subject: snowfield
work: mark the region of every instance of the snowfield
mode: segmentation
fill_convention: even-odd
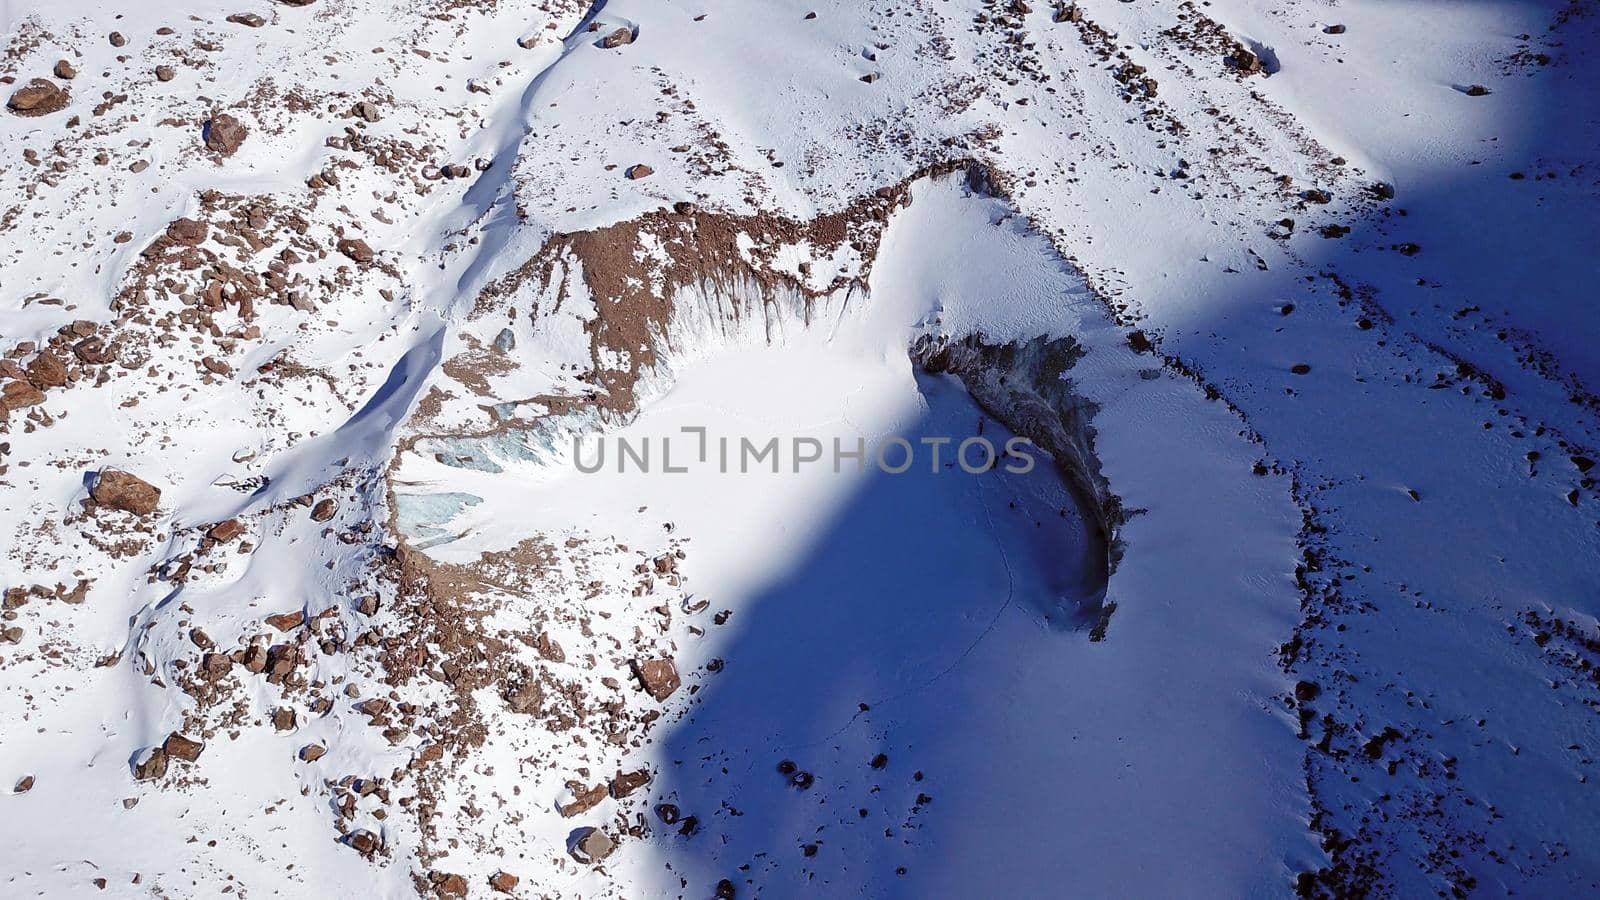
[[[1600,8],[1593,3],[907,0],[579,0],[115,5],[21,0],[0,8],[0,432],[5,591],[0,627],[0,892],[9,897],[1499,896],[1580,897],[1600,891],[1593,770],[1600,741],[1600,304]],[[900,439],[916,452],[905,472],[834,460],[834,450]],[[717,439],[778,440],[777,463],[719,465]],[[956,449],[974,439],[1032,449],[969,468]],[[621,444],[655,450],[647,471],[618,464]],[[610,451],[599,472],[582,472],[583,447]]]

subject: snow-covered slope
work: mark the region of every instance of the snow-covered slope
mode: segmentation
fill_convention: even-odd
[[[23,0],[0,8],[0,160],[0,477],[6,515],[0,685],[0,885],[13,896],[462,896],[1487,895],[1584,896],[1600,883],[1592,786],[1600,662],[1600,359],[1591,283],[1600,273],[1600,11],[1594,4],[1044,0],[376,2],[313,0],[221,8],[175,0],[139,7]],[[921,453],[907,473],[798,461],[800,440],[877,447],[899,435]],[[1039,465],[963,467],[953,451],[971,438],[1031,440]],[[716,466],[716,438],[779,440],[778,470]],[[685,471],[618,471],[620,443],[689,452],[712,442]],[[582,473],[583,441],[614,453],[600,473]]]

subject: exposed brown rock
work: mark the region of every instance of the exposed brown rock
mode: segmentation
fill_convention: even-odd
[[[220,678],[228,674],[233,665],[233,660],[228,654],[220,653],[207,653],[202,660],[202,668],[206,677],[212,679]]]
[[[18,380],[9,382],[0,391],[0,400],[3,400],[4,408],[8,410],[22,409],[40,404],[45,401],[44,394],[27,381]]]
[[[207,532],[207,536],[220,543],[227,543],[239,537],[246,530],[244,525],[239,519],[235,518],[214,524]]]
[[[158,81],[163,82],[170,82],[175,76],[175,70],[172,66],[166,65],[160,65],[155,68],[154,72]]]
[[[1251,75],[1264,73],[1266,69],[1265,64],[1257,54],[1241,45],[1236,45],[1226,62],[1243,75]]]
[[[154,513],[159,503],[161,491],[141,478],[119,470],[107,469],[100,472],[91,491],[92,498],[100,505],[142,516]]]
[[[664,701],[680,687],[681,681],[673,660],[669,657],[644,660],[635,660],[633,664],[634,672],[647,692],[657,701]]]
[[[253,644],[244,651],[242,658],[242,664],[246,670],[254,674],[260,674],[266,670],[269,655],[267,649],[259,644]]]
[[[597,864],[609,856],[615,849],[615,842],[604,831],[597,829],[591,829],[577,840],[573,846],[572,854],[580,862],[591,864]]]
[[[321,522],[325,522],[331,520],[337,512],[338,508],[337,501],[331,498],[327,498],[318,502],[313,508],[311,513],[311,517],[314,521]]]
[[[619,27],[611,32],[601,39],[600,44],[603,48],[612,49],[630,44],[634,41],[634,35],[632,29],[625,27]]]
[[[466,896],[468,892],[468,886],[464,877],[459,874],[435,872],[430,874],[429,879],[437,896],[443,900],[443,898],[461,898]]]
[[[607,797],[609,788],[604,784],[599,784],[587,788],[580,782],[568,782],[567,786],[575,798],[571,802],[564,804],[558,804],[558,810],[563,818],[570,818],[586,812],[594,807]]]
[[[70,98],[66,91],[47,79],[35,78],[13,93],[7,105],[14,113],[24,116],[41,116],[59,111],[68,105]]]
[[[518,877],[502,870],[497,872],[489,878],[489,885],[493,890],[504,893],[510,893],[515,889],[520,880]]]
[[[197,762],[205,746],[200,742],[174,731],[168,737],[161,748],[168,757],[190,762]]]
[[[299,753],[299,757],[302,761],[309,762],[313,762],[323,757],[327,752],[327,748],[319,744],[309,744],[301,748]]]
[[[540,633],[534,641],[534,647],[542,659],[552,662],[564,662],[566,658],[563,648],[552,638],[546,633]]]
[[[28,380],[37,387],[43,389],[64,386],[68,380],[68,371],[61,359],[49,351],[42,351],[29,364],[27,368]]]
[[[655,171],[649,166],[641,163],[630,166],[626,169],[625,174],[628,179],[633,180],[639,180],[650,176]]]
[[[226,21],[252,28],[258,28],[263,26],[267,23],[262,16],[254,13],[236,13],[228,16]]]
[[[522,714],[531,714],[537,712],[543,700],[543,691],[538,681],[528,677],[512,683],[501,694],[511,712]]]
[[[265,622],[272,627],[281,632],[288,632],[302,625],[305,621],[305,615],[303,611],[294,611],[292,612],[276,614],[266,617]]]
[[[368,830],[359,829],[348,834],[345,838],[345,843],[364,856],[371,856],[382,846],[377,836]]]
[[[166,751],[160,747],[149,749],[147,756],[142,761],[134,763],[133,770],[135,778],[139,780],[148,780],[161,778],[167,773],[168,759]]]
[[[338,241],[337,248],[340,253],[354,261],[363,265],[371,263],[375,257],[374,251],[365,241],[357,238],[343,238]]]
[[[14,793],[25,793],[32,789],[35,783],[35,777],[32,775],[26,775],[17,781],[14,787]],[[516,882],[513,880],[513,887]]]
[[[248,135],[248,128],[233,116],[226,113],[217,113],[210,118],[204,128],[204,141],[207,149],[224,157],[230,156],[238,150]]]
[[[57,61],[53,69],[54,76],[63,80],[72,80],[76,75],[76,71],[69,60],[62,59]]]
[[[207,238],[209,229],[206,223],[188,218],[179,218],[170,223],[166,231],[166,236],[174,243],[186,246],[196,246],[204,242]]]
[[[630,795],[650,782],[652,777],[648,769],[640,769],[629,772],[618,771],[609,784],[612,798],[622,799]]]

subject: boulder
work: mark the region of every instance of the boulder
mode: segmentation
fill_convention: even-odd
[[[547,633],[540,633],[534,641],[534,647],[540,657],[546,661],[560,663],[566,660],[563,648]]]
[[[14,410],[26,408],[40,404],[45,401],[44,394],[28,381],[16,380],[5,384],[4,388],[0,390],[0,399],[3,403],[6,410]]]
[[[166,774],[168,765],[168,758],[165,750],[160,747],[150,748],[142,761],[136,761],[133,765],[133,772],[136,780],[149,780],[161,778]]]
[[[630,795],[650,782],[652,777],[648,769],[641,768],[630,772],[624,772],[619,770],[610,782],[610,791],[613,798],[622,799]]]
[[[1239,45],[1234,47],[1232,55],[1225,61],[1243,75],[1263,74],[1266,70],[1265,64],[1259,56],[1243,46]]]
[[[681,679],[671,657],[643,660],[635,660],[633,664],[634,672],[645,690],[657,701],[664,701],[674,693],[681,685]]]
[[[203,135],[206,148],[222,157],[230,156],[238,150],[248,135],[248,128],[236,118],[226,113],[219,113],[212,116],[204,126]]]
[[[558,811],[563,818],[571,818],[586,812],[594,807],[607,797],[609,788],[604,784],[598,784],[592,787],[585,787],[581,782],[571,781],[566,785],[573,799],[565,803],[558,803]]]
[[[634,34],[631,28],[619,27],[603,37],[600,42],[600,46],[606,49],[612,49],[630,44],[634,41]]]
[[[41,351],[29,364],[26,370],[28,379],[32,384],[41,389],[64,386],[68,380],[68,372],[63,361],[49,351]]]
[[[286,613],[277,614],[266,617],[265,622],[272,627],[281,632],[288,632],[302,625],[305,621],[305,615],[303,611],[294,611]]]
[[[510,893],[515,889],[520,880],[518,877],[502,870],[497,872],[489,878],[489,886],[497,892]]]
[[[345,836],[344,842],[353,849],[365,856],[371,856],[380,848],[381,844],[377,836],[370,831],[363,829],[358,829]]]
[[[467,896],[468,886],[464,877],[460,874],[437,872],[432,872],[429,876],[429,880],[437,897],[443,900],[447,898],[462,898]]]
[[[533,714],[537,712],[543,701],[543,692],[539,682],[530,677],[508,686],[502,695],[510,711],[521,714]]]
[[[70,99],[68,93],[49,80],[36,77],[14,92],[7,104],[8,108],[16,114],[24,116],[40,116],[56,112],[66,107]]]
[[[185,246],[196,246],[204,242],[208,235],[208,225],[203,222],[187,218],[178,218],[168,225],[165,236],[173,243]]]
[[[573,842],[571,852],[575,859],[585,864],[597,864],[609,856],[615,849],[615,842],[602,830],[590,828]]]
[[[340,253],[352,260],[363,265],[371,263],[375,257],[374,250],[363,240],[355,238],[341,238],[337,244],[337,248]]]
[[[650,176],[654,170],[649,166],[641,163],[630,166],[625,170],[626,177],[631,180],[639,180]]]
[[[63,80],[72,80],[76,75],[76,70],[69,61],[65,59],[60,59],[55,65],[53,69],[54,76]]]
[[[179,733],[175,732],[170,734],[162,745],[162,749],[168,757],[192,763],[197,761],[203,750],[204,744]]]
[[[106,469],[99,473],[91,490],[91,497],[100,505],[142,516],[152,514],[158,506],[161,494],[160,490],[137,476],[118,470]]]

